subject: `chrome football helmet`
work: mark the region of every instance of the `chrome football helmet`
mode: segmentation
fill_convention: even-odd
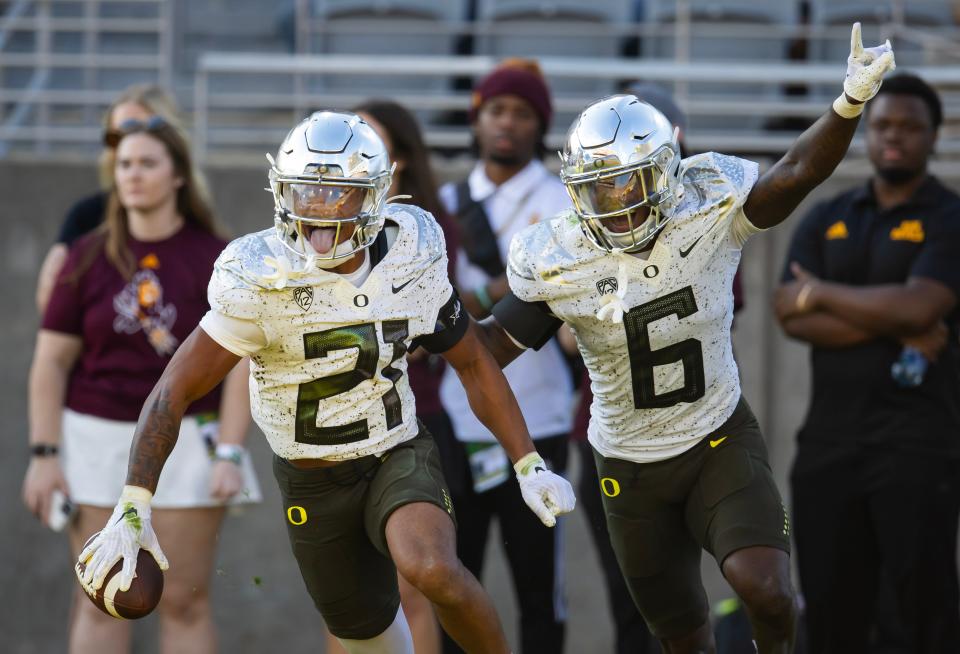
[[[382,212],[391,183],[393,169],[385,145],[375,131],[357,115],[345,112],[319,111],[300,122],[288,133],[274,158],[268,155],[271,165],[269,180],[275,206],[275,224],[278,238],[294,255],[313,260],[318,267],[333,267],[373,243],[384,224]],[[352,227],[350,238],[339,244],[341,233]]]
[[[679,179],[680,153],[677,132],[661,112],[631,95],[615,95],[596,101],[583,110],[569,130],[561,157],[561,178],[566,187],[585,233],[594,245],[608,251],[634,252],[644,248],[669,219],[682,193],[682,185]],[[647,216],[640,218],[635,215],[647,207]],[[611,219],[616,219],[618,229],[612,229]]]

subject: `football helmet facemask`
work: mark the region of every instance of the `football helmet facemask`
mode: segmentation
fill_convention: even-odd
[[[561,178],[567,189],[586,235],[594,245],[608,251],[634,252],[644,248],[668,220],[682,193],[682,185],[679,180],[680,152],[676,131],[662,113],[631,95],[615,95],[595,102],[582,111],[568,132],[561,158]]]
[[[303,120],[288,133],[274,158],[268,155],[271,165],[269,177],[275,208],[275,225],[278,238],[288,250],[322,268],[334,267],[373,243],[384,224],[382,212],[391,183],[393,171],[385,145],[373,129],[357,115],[345,112],[320,111]],[[349,232],[349,238],[339,242]]]

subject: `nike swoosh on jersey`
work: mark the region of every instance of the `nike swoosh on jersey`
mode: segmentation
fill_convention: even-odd
[[[679,249],[680,258],[684,258],[689,255],[689,254],[699,241],[704,235],[702,234],[685,250],[682,248]]]
[[[413,282],[417,280],[425,274],[426,270],[419,275],[399,285],[399,286],[391,284],[392,292],[395,294],[401,291],[407,286]]]
[[[709,443],[711,448],[716,448],[728,438],[727,435],[716,440],[710,440]]]

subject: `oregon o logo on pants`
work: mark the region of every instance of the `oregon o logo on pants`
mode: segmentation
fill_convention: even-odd
[[[600,480],[601,489],[604,494],[609,497],[615,497],[620,494],[621,490],[618,481],[609,477],[605,477]]]
[[[307,521],[307,512],[302,506],[292,506],[287,509],[287,516],[290,523],[297,526],[302,525]]]

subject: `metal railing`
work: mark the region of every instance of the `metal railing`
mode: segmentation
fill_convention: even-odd
[[[209,53],[201,56],[196,71],[194,96],[195,148],[200,159],[219,151],[260,153],[273,149],[296,118],[320,107],[348,107],[366,99],[370,92],[295,92],[288,94],[255,91],[219,92],[211,90],[211,80],[221,76],[285,76],[291,78],[314,75],[433,77],[448,79],[460,76],[477,77],[492,69],[498,60],[483,56],[447,57],[380,57],[333,55],[242,55],[227,53]],[[840,89],[844,64],[681,62],[670,60],[641,60],[544,57],[539,60],[545,75],[555,79],[637,79],[691,85],[704,82],[756,86],[755,97],[716,97],[689,95],[678,100],[690,115],[816,118],[829,108],[828,98],[796,99],[765,93],[765,89],[789,84],[826,85]],[[725,131],[689,133],[688,140],[692,148],[699,150],[715,149],[774,154],[785,150],[797,134],[751,130],[744,133]],[[418,93],[396,94],[391,97],[414,110],[466,110],[469,106],[469,93],[450,92],[435,94]],[[465,148],[470,144],[470,132],[462,127],[450,129],[427,125],[425,136],[429,145],[436,148]],[[253,109],[274,110],[284,122],[229,125],[230,121],[211,119],[212,115]],[[929,82],[945,91],[960,90],[960,66],[942,66],[916,69]],[[567,96],[555,98],[556,111],[575,112],[595,98]],[[946,135],[937,148],[943,154],[960,155],[960,137]],[[556,125],[546,140],[549,147],[559,146],[566,125]],[[957,103],[947,102],[948,118],[960,118]]]
[[[130,80],[154,82],[169,87],[172,80],[172,6],[168,0],[18,0],[10,4],[0,24],[0,156],[4,155],[12,143],[30,143],[37,154],[49,153],[56,144],[64,142],[88,142],[89,125],[97,123],[102,109],[113,101],[118,90]],[[156,43],[155,50],[144,54],[103,52],[103,41],[117,35],[146,35]],[[153,15],[129,17],[102,15],[126,7],[146,8]],[[70,112],[77,126],[59,124],[53,120],[53,114],[64,111]],[[16,35],[25,36],[32,47],[20,52],[12,50]],[[72,52],[58,52],[59,43],[64,35],[73,35]],[[103,79],[104,74],[119,73],[124,81],[115,85]],[[141,43],[152,41],[138,38]]]

